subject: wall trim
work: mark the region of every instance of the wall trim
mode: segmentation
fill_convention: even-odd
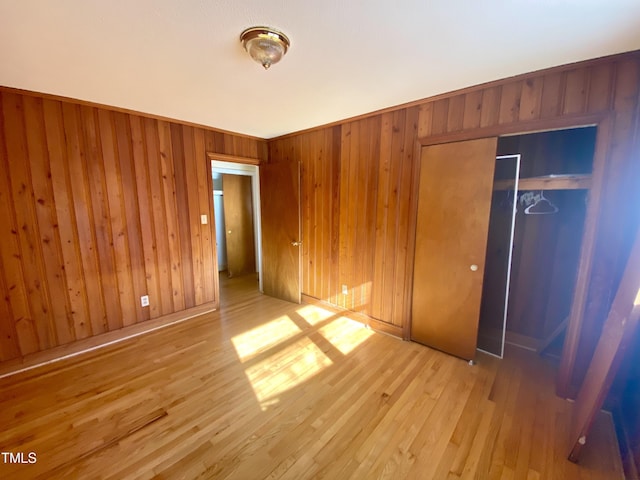
[[[238,164],[254,165],[256,166],[260,165],[261,161],[259,158],[255,158],[240,156],[226,154],[222,154],[213,152],[207,152],[207,158],[212,161],[219,161],[230,162]]]

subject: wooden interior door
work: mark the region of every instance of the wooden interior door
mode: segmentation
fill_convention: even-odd
[[[607,318],[603,326],[602,332],[574,406],[571,433],[571,449],[569,455],[570,460],[577,461],[580,453],[587,440],[588,435],[596,415],[600,411],[624,356],[633,338],[640,319],[640,231],[638,231],[621,281]]]
[[[227,270],[230,277],[256,272],[255,241],[253,215],[253,206],[251,177],[246,175],[222,174],[223,201],[227,263]]]
[[[423,147],[421,155],[412,306],[411,339],[418,342],[466,359],[475,358],[485,258],[497,144],[497,138],[482,139]]]
[[[301,249],[300,204],[300,179],[299,162],[284,160],[260,165],[262,236],[262,264],[263,293],[295,303],[301,303]]]

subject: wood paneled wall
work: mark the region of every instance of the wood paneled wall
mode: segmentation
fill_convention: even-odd
[[[200,214],[207,214],[212,220],[212,183],[206,151],[258,158],[265,149],[262,141],[83,104],[0,88],[0,360],[9,360],[210,302],[217,302],[215,296],[217,280],[214,223],[201,225]],[[140,296],[149,295],[150,307],[142,308],[140,302]]]
[[[640,78],[640,51],[629,54],[560,67],[472,88],[379,113],[270,140],[270,153],[302,162],[303,270],[303,293],[368,315],[398,329],[407,326],[410,294],[408,283],[412,270],[412,206],[415,200],[414,170],[419,143],[434,143],[595,123],[597,118],[611,117],[612,132],[608,143],[591,282],[579,351],[578,367],[573,374],[577,382],[581,379],[597,339],[635,230],[629,210],[639,201],[638,176],[632,153],[633,129],[636,121]],[[341,285],[347,285],[348,295],[341,294]]]

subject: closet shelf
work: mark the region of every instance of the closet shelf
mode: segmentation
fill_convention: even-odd
[[[591,174],[562,174],[560,175],[552,175],[524,178],[519,179],[518,190],[562,190],[589,189],[591,186]],[[514,184],[514,180],[509,179],[505,180],[498,180],[494,182],[493,190],[505,190],[512,189]]]

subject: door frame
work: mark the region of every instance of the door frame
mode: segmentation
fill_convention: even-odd
[[[262,240],[260,201],[260,189],[259,168],[257,165],[247,164],[222,160],[216,160],[216,155],[212,153],[209,157],[211,164],[211,171],[212,179],[214,173],[238,175],[251,176],[253,213],[254,233],[254,246],[256,258],[256,268],[259,280],[259,291],[263,292],[262,277]]]
[[[609,150],[612,142],[611,134],[614,116],[609,111],[597,114],[574,115],[527,121],[517,121],[507,124],[428,136],[417,138],[414,147],[413,182],[409,193],[411,200],[409,216],[411,221],[405,278],[406,285],[405,298],[410,306],[413,292],[413,259],[415,255],[415,240],[418,202],[417,198],[421,150],[423,146],[497,136],[497,137],[593,126],[597,127],[592,173],[592,181],[588,200],[583,233],[580,245],[580,253],[575,286],[567,331],[556,381],[556,392],[559,396],[567,398],[575,397],[576,392],[573,382],[584,317],[591,278],[600,213],[601,199]],[[410,340],[412,312],[409,305],[403,320],[403,340]]]

